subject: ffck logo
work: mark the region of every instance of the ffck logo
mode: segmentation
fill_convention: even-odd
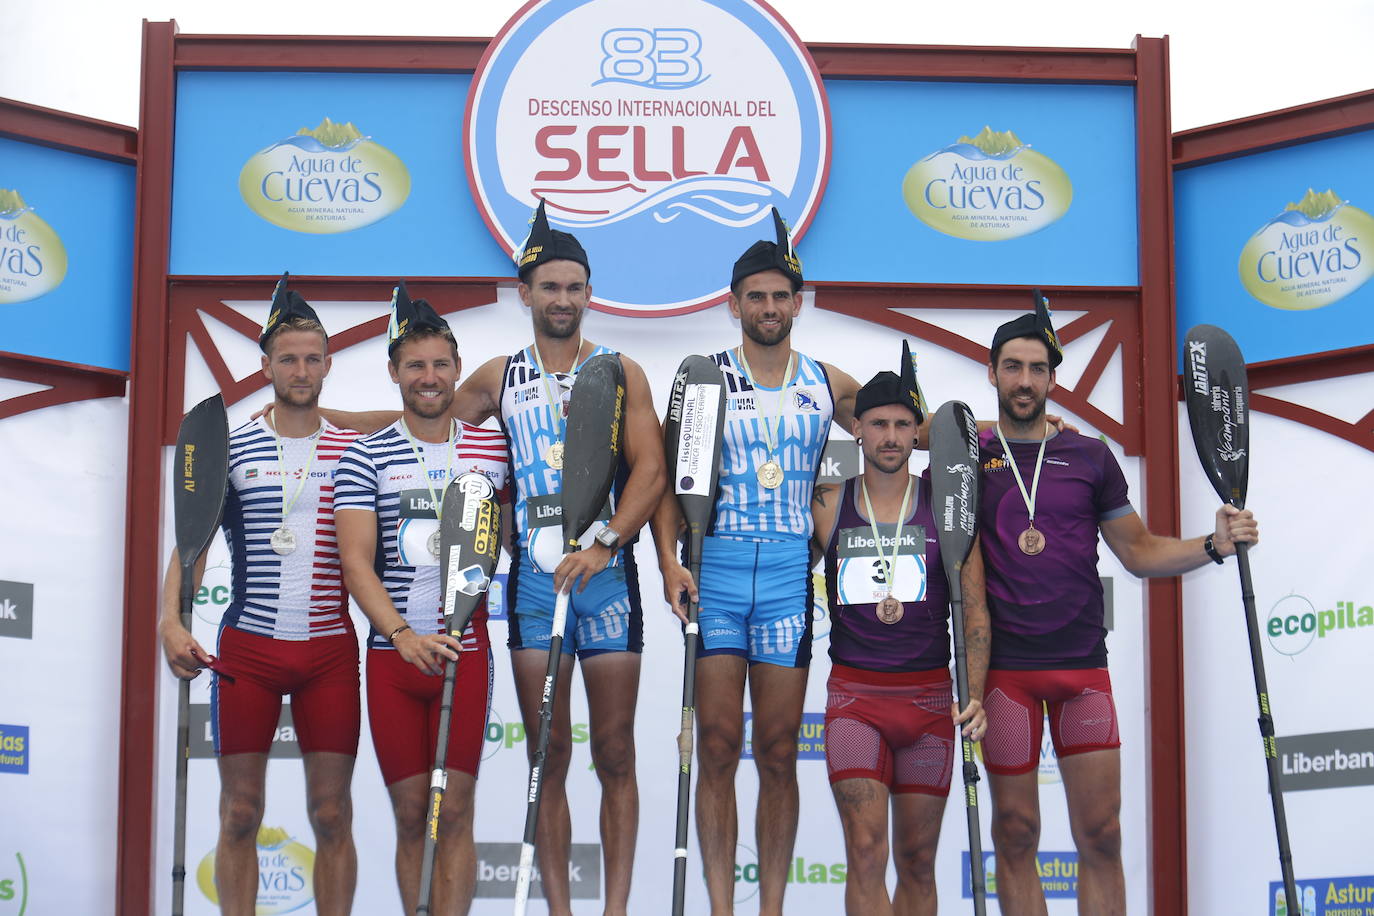
[[[0,636],[25,639],[32,639],[33,631],[33,610],[34,586],[28,583],[0,581]]]

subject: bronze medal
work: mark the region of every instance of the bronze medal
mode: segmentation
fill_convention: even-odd
[[[1018,544],[1021,551],[1028,556],[1034,556],[1040,554],[1045,548],[1045,539],[1043,533],[1036,529],[1032,525],[1020,534],[1018,538]]]
[[[758,480],[762,486],[770,490],[778,488],[784,480],[784,473],[782,467],[772,458],[760,465],[756,472]]]
[[[549,467],[556,470],[561,470],[564,465],[564,444],[561,440],[551,443],[545,452],[545,460]]]
[[[904,608],[903,603],[891,595],[887,595],[877,605],[877,617],[882,623],[890,625],[895,624],[901,620],[904,614]]]

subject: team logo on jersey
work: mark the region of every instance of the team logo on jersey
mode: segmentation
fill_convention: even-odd
[[[551,227],[573,233],[588,251],[594,272],[594,306],[613,313],[647,316],[685,313],[722,301],[727,293],[725,268],[758,237],[771,235],[771,208],[776,206],[801,238],[812,218],[826,182],[830,151],[830,124],[824,88],[806,48],[768,6],[757,0],[661,0],[653,4],[608,0],[535,0],[523,8],[490,44],[471,85],[464,131],[469,181],[476,201],[498,243],[508,252],[516,251],[528,234],[530,212],[544,199]]]
[[[1068,211],[1074,190],[1068,175],[1057,163],[1018,138],[1012,131],[995,132],[987,125],[975,137],[962,136],[954,143],[930,154],[913,165],[903,181],[902,195],[909,209],[918,219],[936,230],[956,238],[979,241],[1000,241],[1032,234],[1059,220]]]
[[[19,191],[0,188],[0,304],[19,303],[37,298],[57,288],[64,280],[68,265],[65,247],[55,230],[25,203]]]
[[[821,405],[814,395],[810,391],[802,389],[794,392],[794,402],[798,410],[812,411],[821,412]]]
[[[1367,258],[1369,239],[1374,233],[1374,216],[1354,206],[1330,189],[1320,194],[1309,188],[1300,202],[1287,204],[1284,210],[1264,224],[1247,242],[1240,253],[1238,268],[1241,285],[1256,299],[1271,307],[1287,310],[1310,310],[1329,305],[1353,293],[1374,275],[1374,259]]]
[[[340,124],[326,117],[313,130],[302,126],[295,134],[274,142],[248,159],[239,176],[239,191],[246,205],[264,220],[291,231],[313,234],[330,234],[350,231],[375,223],[400,208],[410,194],[410,174],[401,159],[349,122]]]

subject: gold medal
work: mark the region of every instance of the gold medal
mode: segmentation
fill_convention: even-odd
[[[556,470],[561,470],[564,465],[564,443],[561,441],[557,441],[550,444],[544,454],[544,458],[549,467]]]
[[[904,614],[904,608],[903,603],[891,595],[887,595],[877,606],[877,617],[882,623],[890,625],[895,624],[901,620]]]
[[[770,490],[778,488],[784,480],[784,473],[782,467],[771,458],[758,467],[756,474],[761,485]]]
[[[1018,538],[1018,544],[1021,551],[1028,556],[1034,556],[1040,554],[1045,548],[1045,539],[1043,533],[1036,529],[1032,525],[1020,534]]]
[[[270,547],[278,555],[285,556],[294,552],[297,547],[297,540],[292,530],[283,525],[271,533],[269,540]]]

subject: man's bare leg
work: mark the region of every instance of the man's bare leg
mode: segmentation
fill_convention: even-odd
[[[888,854],[888,806],[889,792],[887,786],[875,779],[851,778],[831,784],[844,834],[847,864],[845,894],[845,911],[848,916],[893,916],[893,907],[886,888]]]
[[[738,832],[735,786],[735,774],[739,763],[743,739],[743,698],[747,666],[744,657],[723,654],[698,659],[696,672],[697,766],[696,826],[712,916],[729,916],[733,913],[735,856]]]
[[[759,790],[755,828],[759,857],[760,916],[781,916],[788,871],[791,865],[799,814],[799,799],[796,775],[797,745],[808,670],[756,662],[749,669],[750,692],[753,711],[752,748],[759,779]]]
[[[316,855],[313,876],[316,911],[321,916],[346,916],[351,910],[356,884],[357,858],[351,830],[352,822],[351,783],[355,760],[353,755],[329,752],[311,752],[303,755],[307,797],[307,811],[316,839]]]
[[[215,858],[215,877],[220,899],[221,912],[230,916],[251,916],[255,913],[258,884],[258,860],[256,837],[263,818],[265,803],[265,780],[267,755],[262,753],[244,753],[218,757],[221,787],[220,800],[220,826]]]
[[[1120,753],[1117,748],[1059,757],[1059,764],[1066,793],[1071,830],[1079,858],[1078,901],[1079,913],[1097,916],[1122,916],[1126,911],[1119,817],[1120,803]]]
[[[988,774],[993,804],[992,831],[997,860],[997,887],[998,901],[1004,916],[1045,916],[1047,911],[1036,860],[1040,830],[1038,773],[1034,768],[1027,773],[1010,775]]]
[[[582,673],[589,704],[591,753],[601,787],[600,828],[605,874],[605,916],[626,916],[636,844],[639,810],[634,733],[635,714],[641,664],[639,652],[607,652],[582,660]]]
[[[934,916],[937,912],[937,892],[934,866],[942,819],[946,803],[946,797],[915,793],[892,794],[894,859],[898,879],[893,908],[895,916]]]
[[[466,772],[447,769],[447,786],[441,807],[439,835],[432,886],[431,911],[436,916],[465,916],[469,910],[476,884],[476,861],[473,831],[475,778]],[[406,778],[388,787],[397,826],[396,855],[396,872],[404,913],[413,913],[418,903],[425,830],[427,825],[430,775],[426,773]]]
[[[571,832],[570,814],[566,794],[566,780],[571,754],[571,734],[569,695],[574,660],[565,653],[560,664],[555,706],[544,768],[541,777],[540,813],[536,829],[536,848],[542,888],[550,916],[571,916],[568,867]],[[548,661],[548,650],[526,648],[511,651],[518,700],[526,732],[527,757],[532,761],[537,747],[540,709]]]

